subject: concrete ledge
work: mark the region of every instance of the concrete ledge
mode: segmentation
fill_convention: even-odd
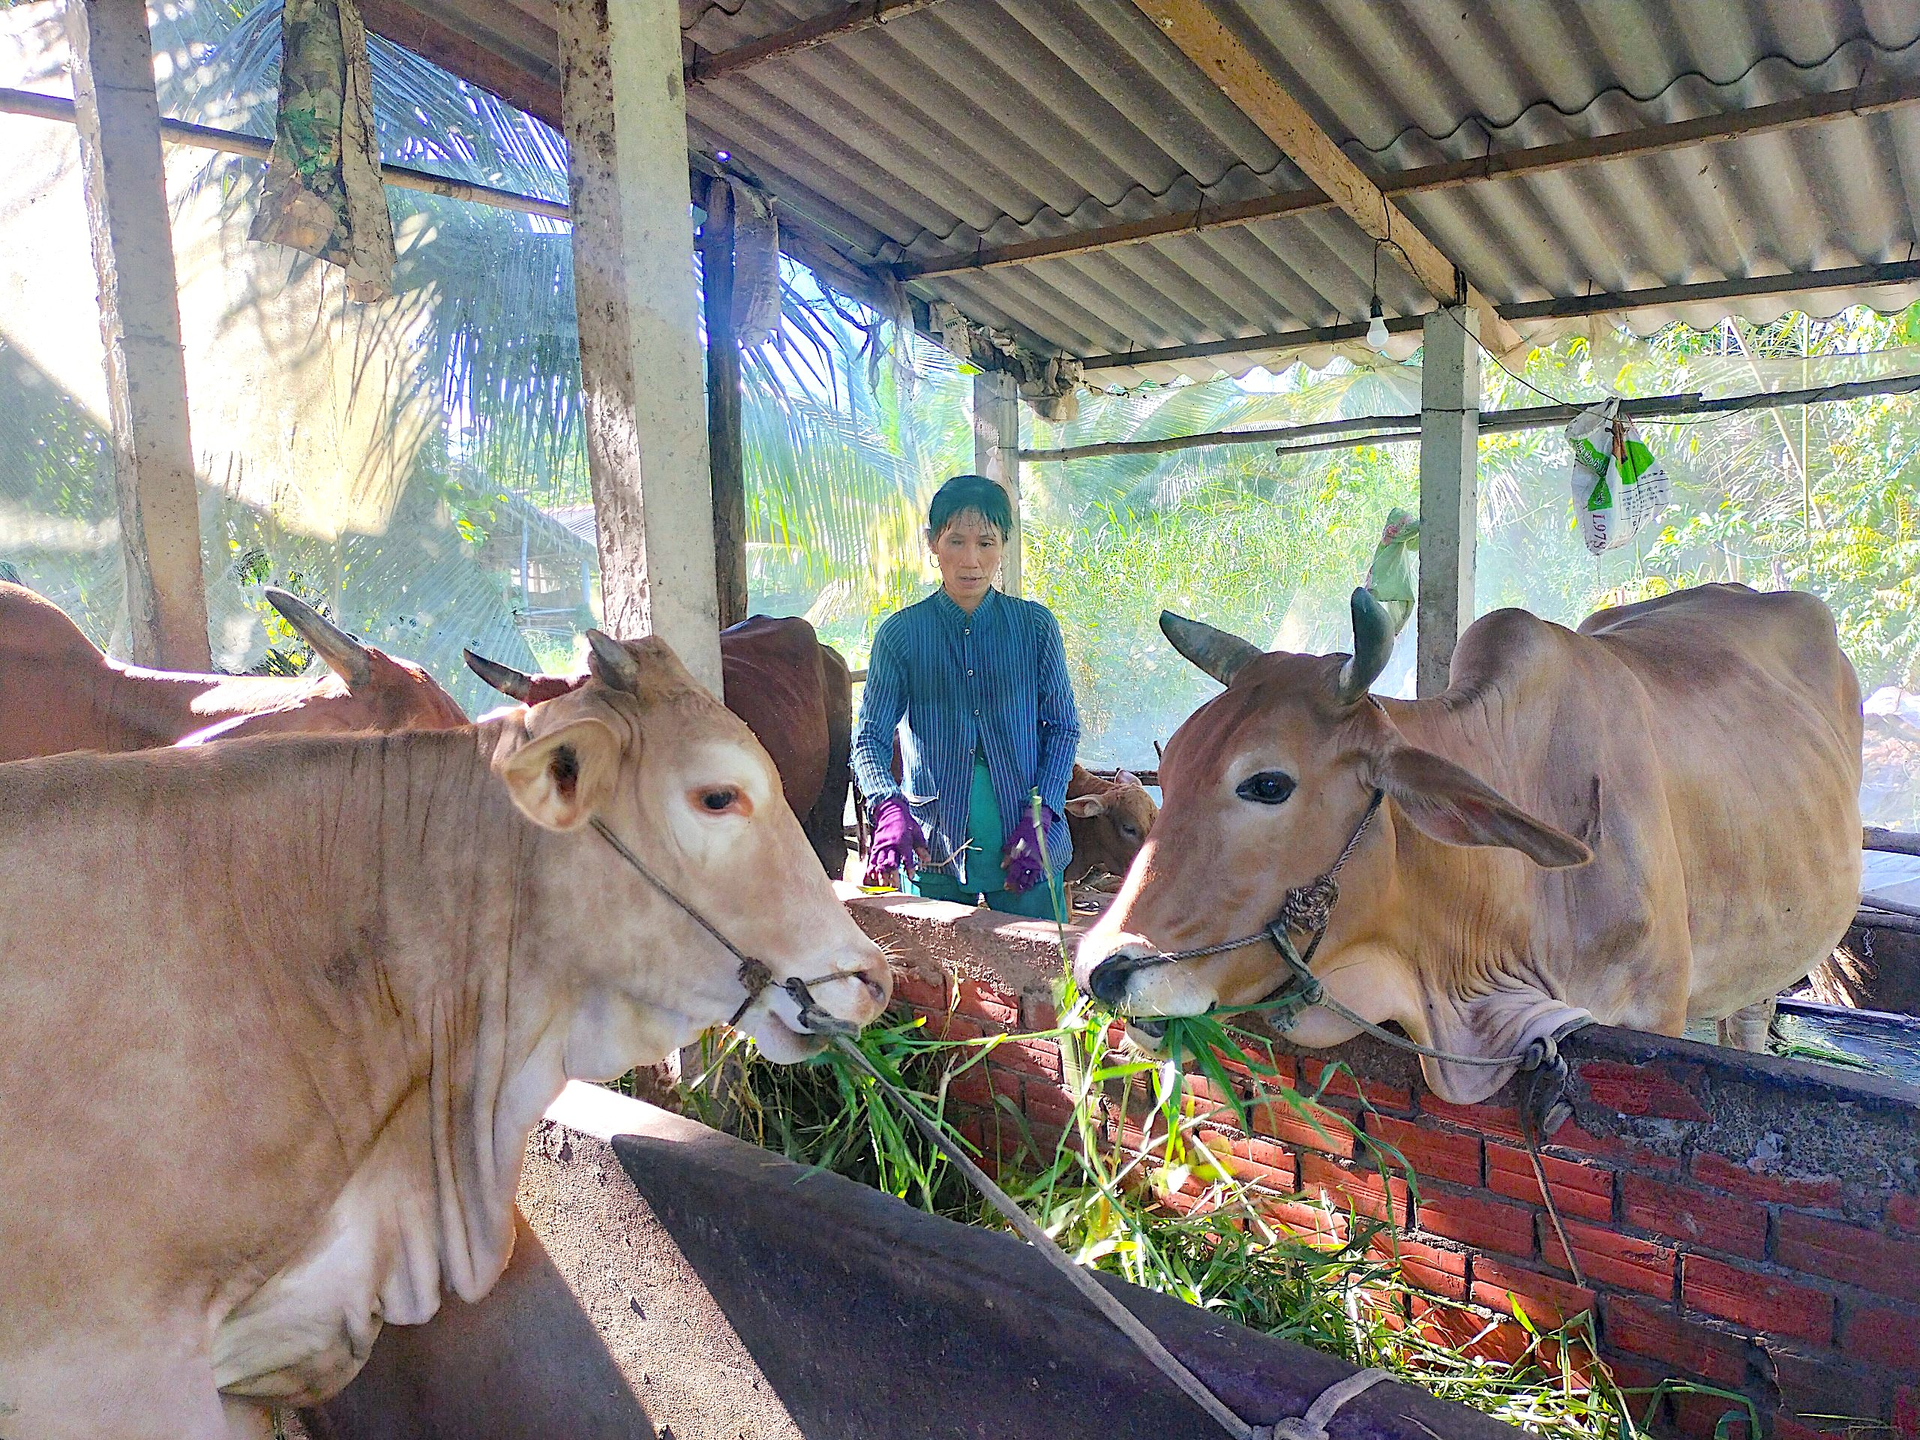
[[[592,1087],[571,1086],[532,1139],[521,1203],[529,1223],[504,1281],[480,1306],[452,1305],[429,1325],[384,1331],[366,1372],[310,1424],[318,1440],[619,1435],[698,1440],[1045,1436],[1055,1440],[1214,1433],[1210,1422],[1068,1289],[1041,1257],[1015,1238],[931,1217],[864,1186],[790,1163],[692,1122]],[[1303,1414],[1312,1399],[1355,1368],[1325,1354],[1246,1330],[1185,1304],[1114,1281],[1108,1285],[1236,1410],[1255,1424]],[[1519,1431],[1405,1385],[1381,1384],[1346,1406],[1330,1427],[1334,1440],[1512,1440]]]
[[[966,979],[987,980],[1024,998],[1051,1003],[1055,986],[1063,970],[1063,953],[1070,956],[1085,926],[1061,927],[1050,921],[1023,920],[980,908],[895,893],[871,894],[844,882],[836,886],[859,927],[887,951],[896,966],[935,980],[943,973]]]

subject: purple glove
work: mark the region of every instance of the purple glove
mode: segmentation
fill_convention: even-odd
[[[880,800],[874,808],[871,840],[864,883],[873,886],[889,883],[889,878],[895,871],[913,875],[917,869],[917,852],[925,847],[924,835],[904,798],[897,794]]]
[[[1036,806],[1030,804],[1012,833],[1002,857],[1007,889],[1015,893],[1024,892],[1046,880],[1046,870],[1042,858],[1040,831],[1051,826],[1056,818],[1050,808],[1043,803]],[[1036,810],[1039,818],[1038,829],[1035,822]]]

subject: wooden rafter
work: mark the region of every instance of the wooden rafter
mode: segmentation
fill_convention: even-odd
[[[1784,294],[1811,293],[1920,282],[1920,261],[1902,261],[1777,275],[1741,277],[1706,282],[1511,303],[1502,312],[1510,320],[1574,318]],[[1090,372],[1302,348],[1360,338],[1366,327],[1358,322],[1333,326],[1297,329],[1254,336],[1085,357],[1082,368]],[[1393,317],[1386,322],[1390,334],[1417,331],[1423,326],[1423,317]]]
[[[1138,7],[1297,167],[1371,238],[1398,258],[1426,291],[1441,303],[1453,303],[1457,296],[1480,311],[1494,348],[1502,352],[1518,347],[1520,339],[1482,294],[1464,278],[1456,265],[1404,214],[1279,83],[1247,46],[1219,20],[1204,0],[1134,0]]]
[[[1380,178],[1379,189],[1388,198],[1427,193],[1478,182],[1556,171],[1623,158],[1638,157],[1896,109],[1920,102],[1920,77],[1911,77],[1609,134],[1418,167]],[[894,266],[902,280],[929,278],[1085,254],[1170,236],[1242,225],[1333,208],[1335,201],[1313,186],[1099,227],[1074,233],[921,258]]]
[[[800,52],[910,15],[940,2],[936,0],[864,0],[724,51],[698,56],[684,68],[684,82],[690,89],[761,63]]]

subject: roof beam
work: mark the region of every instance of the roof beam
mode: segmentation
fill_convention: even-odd
[[[1920,259],[1779,275],[1749,277],[1507,304],[1501,314],[1512,321],[1570,318],[1783,294],[1802,294],[1920,282]],[[1081,365],[1089,372],[1310,347],[1361,338],[1367,326],[1358,322],[1277,332],[1264,335],[1085,357]],[[1386,324],[1392,334],[1421,329],[1423,316],[1391,317]]]
[[[1754,107],[1582,139],[1503,152],[1406,170],[1380,179],[1379,189],[1388,198],[1426,193],[1483,181],[1556,171],[1623,158],[1638,157],[1891,110],[1920,102],[1920,77],[1909,78],[1816,94]],[[929,278],[1084,254],[1150,240],[1333,208],[1334,203],[1320,188],[1310,187],[1090,229],[1076,233],[920,258],[894,266],[901,280]]]
[[[941,0],[863,0],[728,50],[702,56],[698,54],[684,69],[684,82],[689,89],[758,64],[807,50],[857,32],[882,25],[937,4]]]
[[[430,61],[537,118],[557,131],[562,128],[560,82],[557,38],[549,70],[537,74],[533,61],[506,58],[401,0],[360,0],[359,7],[366,29]]]
[[[1407,269],[1438,303],[1451,304],[1458,298],[1481,314],[1495,348],[1502,352],[1518,347],[1521,338],[1430,239],[1403,213],[1277,81],[1253,53],[1218,18],[1203,0],[1135,0],[1136,5],[1243,113],[1247,115],[1304,174],[1377,243],[1396,252]]]

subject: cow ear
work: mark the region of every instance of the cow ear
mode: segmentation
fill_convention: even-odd
[[[1431,752],[1404,745],[1391,750],[1371,766],[1371,783],[1389,797],[1415,828],[1442,843],[1465,846],[1498,846],[1516,849],[1545,868],[1564,868],[1586,864],[1593,854],[1582,842],[1530,815],[1463,768]]]
[[[1099,795],[1088,795],[1066,799],[1064,803],[1065,814],[1077,818],[1092,818],[1105,812],[1104,800]]]
[[[1121,769],[1116,772],[1115,781],[1116,785],[1124,787],[1129,786],[1144,787],[1138,776],[1126,769]]]
[[[523,745],[497,766],[516,806],[535,824],[563,833],[583,826],[613,791],[621,756],[621,744],[611,727],[598,719],[580,719]]]

